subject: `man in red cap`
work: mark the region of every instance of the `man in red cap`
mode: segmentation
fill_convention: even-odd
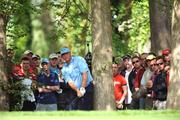
[[[171,56],[171,50],[167,48],[167,49],[162,50],[162,55],[164,58],[166,62],[170,62]]]
[[[167,49],[162,50],[162,55],[165,61],[165,68],[164,69],[167,73],[169,76],[170,66],[170,62],[172,55],[171,54],[171,50],[167,48]]]

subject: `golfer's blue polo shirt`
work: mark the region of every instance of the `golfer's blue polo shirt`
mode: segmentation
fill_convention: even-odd
[[[78,89],[81,87],[82,81],[82,73],[87,72],[87,86],[89,85],[92,80],[92,77],[90,71],[86,62],[85,59],[79,56],[73,56],[72,55],[71,60],[69,64],[65,63],[64,64],[63,68],[62,69],[62,73],[63,79],[64,79],[66,83],[70,81],[73,82]]]

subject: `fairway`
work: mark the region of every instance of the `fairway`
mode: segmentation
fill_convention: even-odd
[[[163,111],[142,111],[138,110],[140,111],[116,111],[112,112],[100,111],[90,111],[86,112],[82,111],[65,111],[67,112],[62,111],[54,112],[0,112],[0,116],[1,116],[0,120],[100,120],[98,119],[107,120],[148,120],[180,120],[180,111],[173,111],[169,110]]]

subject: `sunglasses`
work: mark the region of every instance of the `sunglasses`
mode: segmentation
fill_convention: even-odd
[[[139,60],[132,62],[134,64],[139,62]]]
[[[165,63],[161,62],[163,63],[158,63],[155,65],[159,65],[157,66],[162,65]]]
[[[152,66],[157,66],[157,64],[152,64],[149,66],[154,67]]]

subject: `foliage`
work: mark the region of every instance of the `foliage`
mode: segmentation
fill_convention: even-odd
[[[143,50],[143,46],[145,46],[149,39],[150,30],[148,29],[150,28],[149,23],[149,14],[148,1],[144,1],[138,0],[132,4],[131,15],[130,13],[130,18],[126,20],[125,19],[127,13],[126,12],[125,4],[121,3],[118,4],[120,5],[112,6],[112,17],[113,35],[113,50],[114,56],[122,56],[122,55],[134,52],[142,52]]]
[[[58,34],[60,43],[60,47],[59,48],[62,46],[67,46],[71,47],[74,54],[78,54],[84,56],[86,51],[85,48],[88,41],[91,41],[91,34],[89,16],[89,10],[88,12],[89,7],[89,3],[87,3],[83,0],[68,0],[70,1],[66,1],[66,2],[62,8],[60,8],[56,6],[52,7],[55,12],[56,25],[59,26],[58,29]]]
[[[7,5],[6,7],[5,5],[5,12],[8,16],[9,14],[9,20],[7,26],[7,33],[6,31],[7,37],[7,46],[8,48],[12,48],[16,49],[16,57],[14,58],[18,58],[15,60],[18,61],[21,56],[22,52],[27,49],[30,49],[31,44],[32,40],[32,33],[31,18],[31,14],[35,12],[36,10],[32,4],[31,5],[31,0],[13,0],[9,3],[9,0],[5,0]],[[8,7],[11,8],[13,9],[8,9]],[[14,1],[14,3],[12,2]]]
[[[48,44],[52,43],[47,43],[43,29],[42,23],[40,19],[43,11],[44,3],[48,1],[36,1],[26,0],[28,1],[15,0],[11,1],[5,0],[2,3],[7,6],[4,6],[4,10],[9,13],[9,20],[7,28],[7,47],[13,47],[16,49],[16,53],[15,60],[18,61],[22,54],[26,49],[31,49],[33,52],[42,56],[48,56],[48,51],[52,48],[48,48]],[[50,4],[49,3],[47,7],[50,13],[50,16],[54,25],[55,33],[58,37],[58,41],[57,42],[58,48],[56,52],[63,46],[69,46],[72,50],[74,54],[78,54],[84,56],[87,52],[86,48],[86,44],[92,40],[91,33],[89,17],[89,3],[84,0],[55,0],[57,1],[52,0],[48,0]],[[12,5],[10,4],[15,5],[12,7],[17,9],[6,9]]]
[[[21,90],[25,88],[23,87],[20,80],[10,79],[9,80],[8,84],[5,83],[0,80],[0,89],[7,92],[8,95],[9,93],[10,112],[11,111],[19,111],[21,108]]]
[[[131,26],[130,26],[131,28],[130,33],[131,39],[131,43],[128,45],[132,48],[129,48],[134,51],[142,52],[143,50],[143,46],[148,47],[144,45],[146,45],[146,44],[149,40],[150,34],[149,13],[148,1],[144,2],[139,2],[135,4],[133,4],[133,8],[131,8],[136,10],[133,10],[132,15]]]
[[[60,0],[53,1],[50,0],[50,3],[48,7],[54,26],[56,34],[58,37],[57,43],[59,48],[63,46],[69,46],[72,50],[74,54],[78,54],[84,56],[87,52],[87,43],[92,43],[91,28],[91,22],[90,9],[88,1],[82,0]],[[11,14],[10,15],[9,23],[7,27],[8,42],[8,46],[11,45],[18,49],[16,53],[16,60],[18,60],[25,49],[32,49],[35,53],[39,54],[44,57],[44,56],[48,56],[48,53],[44,53],[44,51],[48,51],[47,44],[45,40],[44,34],[42,30],[43,27],[40,19],[41,13],[42,15],[43,3],[44,1],[36,1],[30,2],[30,0],[23,3],[17,0],[7,1],[9,0],[3,0],[1,3],[5,2],[9,4],[8,7],[9,7],[6,11]],[[132,6],[132,11],[130,19],[126,20],[124,19],[127,13],[126,12],[125,3],[118,1],[111,1],[115,4],[112,4],[112,10],[113,42],[113,52],[114,56],[119,56],[136,51],[141,52],[143,51],[143,47],[149,39],[149,24],[148,1],[135,0]],[[7,4],[0,8],[3,9],[7,8]],[[33,40],[27,45],[28,40]],[[30,17],[26,16],[28,11],[29,16]],[[11,5],[16,5],[12,7],[10,7]],[[33,45],[35,47],[30,47]],[[128,38],[125,36],[129,36]]]

